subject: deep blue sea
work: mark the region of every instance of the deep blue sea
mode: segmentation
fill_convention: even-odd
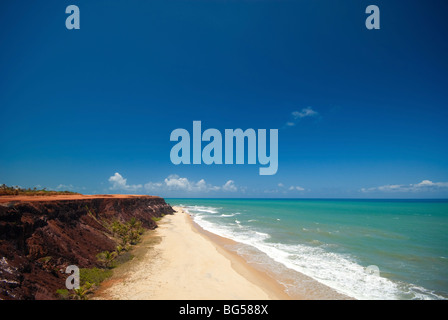
[[[316,298],[326,298],[322,291],[322,295],[303,279],[294,279],[297,273],[303,274],[320,284],[332,288],[337,292],[356,299],[448,299],[448,200],[327,200],[305,199],[165,199],[169,204],[184,206],[192,216],[195,222],[208,231],[244,244],[235,250],[250,262],[266,266],[280,279],[287,274],[289,278],[283,282],[289,292],[305,293]]]

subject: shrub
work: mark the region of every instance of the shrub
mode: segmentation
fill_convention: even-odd
[[[89,283],[97,286],[103,281],[108,278],[112,275],[112,270],[108,269],[92,268],[81,268],[80,271],[80,281],[82,285],[85,284]]]
[[[64,300],[68,300],[70,298],[70,294],[68,290],[66,289],[58,289],[56,292],[57,295],[59,299]]]

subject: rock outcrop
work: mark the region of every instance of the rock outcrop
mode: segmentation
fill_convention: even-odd
[[[104,226],[104,221],[112,221],[117,220],[124,222],[128,221],[133,217],[142,222],[143,227],[150,229],[158,227],[153,219],[166,214],[172,214],[173,210],[162,198],[150,196],[83,196],[54,198],[10,200],[0,199],[0,299],[57,299],[56,290],[65,287],[65,280],[68,275],[64,273],[67,265],[76,265],[80,268],[89,268],[99,266],[96,255],[104,251],[113,251],[117,244],[109,229]]]

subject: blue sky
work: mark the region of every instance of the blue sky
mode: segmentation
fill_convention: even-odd
[[[39,186],[54,189],[68,189],[85,193],[128,193],[153,194],[169,197],[271,197],[448,198],[448,78],[446,1],[308,1],[161,1],[18,1],[0,2],[0,183],[25,187]],[[276,176],[258,175],[259,165],[173,165],[170,160],[170,133],[179,127],[191,131],[193,120],[200,120],[204,129],[279,129],[279,167]],[[374,3],[381,9],[381,30],[366,30],[365,7]],[[65,8],[72,4],[78,5],[81,13],[81,30],[67,30]]]

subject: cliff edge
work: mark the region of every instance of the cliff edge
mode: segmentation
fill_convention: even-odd
[[[144,228],[153,229],[157,227],[154,219],[175,212],[162,198],[153,196],[121,195],[98,195],[94,196],[72,195],[62,196],[0,196],[0,299],[57,299],[56,290],[64,288],[67,275],[64,271],[68,265],[76,265],[80,268],[90,268],[99,266],[96,255],[104,251],[113,251],[117,244],[110,230],[104,226],[104,222],[120,221],[126,222],[133,218],[139,220]]]

